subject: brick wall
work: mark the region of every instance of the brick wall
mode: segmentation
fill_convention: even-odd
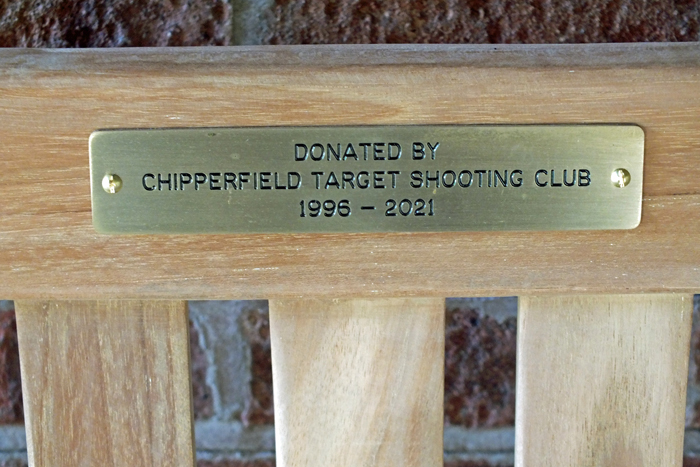
[[[107,0],[0,0],[0,47],[79,47],[418,42],[447,43],[542,43],[636,41],[700,41],[700,0],[581,0],[577,1],[525,0],[388,0],[382,1],[360,0]],[[199,467],[266,467],[274,465],[274,439],[268,315],[266,301],[242,302],[190,302],[193,387]],[[449,299],[446,306],[445,465],[452,467],[492,467],[513,465],[515,380],[516,299]],[[0,301],[0,467],[26,466],[26,442],[24,432],[15,323],[12,302]],[[700,466],[700,298],[696,296],[689,374],[685,466]]]
[[[421,42],[444,43],[549,43],[572,42],[675,41],[697,41],[700,36],[700,2],[693,0],[559,0],[333,0],[28,0],[0,0],[0,46],[64,47],[228,45],[253,44],[391,43]]]

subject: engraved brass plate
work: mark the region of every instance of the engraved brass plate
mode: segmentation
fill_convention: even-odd
[[[443,125],[419,126],[297,127],[123,130],[96,131],[90,138],[91,182],[94,226],[100,233],[290,233],[313,232],[394,232],[527,230],[630,229],[639,225],[641,213],[644,137],[642,129],[634,125]]]

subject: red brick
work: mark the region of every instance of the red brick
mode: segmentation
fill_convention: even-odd
[[[247,402],[242,415],[242,420],[245,425],[274,424],[274,414],[272,384],[272,372],[270,338],[269,317],[267,308],[247,310],[243,316],[243,329],[250,347],[252,360],[251,365],[251,398]]]
[[[12,2],[0,1],[0,47],[94,47],[141,46],[227,45],[231,41],[231,7],[226,0],[113,0],[109,1],[93,0],[20,0]]]
[[[487,316],[481,316],[476,310],[456,308],[448,310],[446,318],[445,383],[445,421],[451,424],[474,428],[498,427],[514,425],[515,394],[516,326],[516,318],[510,318],[501,323]]]
[[[700,467],[700,457],[684,457],[683,463],[683,467]]]
[[[191,364],[192,384],[193,406],[195,419],[203,419],[210,418],[214,412],[213,405],[212,390],[206,381],[206,377],[208,366],[208,360],[206,355],[199,342],[199,333],[190,320],[190,342]]]
[[[700,39],[700,4],[696,1],[653,0],[642,2],[623,0],[565,0],[556,2],[536,0],[446,0],[438,1],[416,0],[342,0],[330,2],[323,0],[276,0],[269,22],[265,42],[273,44],[372,43],[541,43],[586,42],[673,41],[694,41]]]
[[[197,461],[197,467],[275,467],[275,459],[257,459],[253,460],[221,460],[217,461],[201,460]]]
[[[0,423],[5,424],[21,423],[23,419],[23,412],[20,373],[19,356],[15,315],[14,311],[0,312]]]

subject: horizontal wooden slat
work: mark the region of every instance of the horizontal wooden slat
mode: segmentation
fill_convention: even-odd
[[[0,50],[0,200],[0,295],[9,298],[280,298],[300,296],[443,296],[617,292],[700,292],[700,44],[640,44],[628,45],[494,46],[392,46],[81,50]],[[96,235],[91,223],[87,142],[92,130],[108,128],[358,124],[514,123],[613,123],[638,123],[646,133],[644,202],[641,227],[631,231],[312,235],[108,236]]]

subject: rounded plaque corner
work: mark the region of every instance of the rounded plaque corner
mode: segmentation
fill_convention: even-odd
[[[105,235],[109,233],[101,229],[99,225],[93,220],[93,221],[92,225],[95,232],[96,233],[100,235]]]
[[[113,231],[109,229],[103,228],[105,227],[101,224],[99,216],[95,216],[95,212],[93,209],[92,226],[95,232],[96,233],[100,235],[108,235],[113,233]]]
[[[630,125],[632,129],[632,131],[636,134],[633,136],[641,137],[643,140],[646,137],[644,129],[641,125],[637,124],[632,124]]]
[[[640,212],[639,215],[635,218],[627,229],[628,230],[633,230],[638,228],[641,224],[642,217]]]
[[[103,133],[102,130],[94,130],[90,135],[88,140],[90,145],[92,145],[95,138],[96,138],[101,134]]]

